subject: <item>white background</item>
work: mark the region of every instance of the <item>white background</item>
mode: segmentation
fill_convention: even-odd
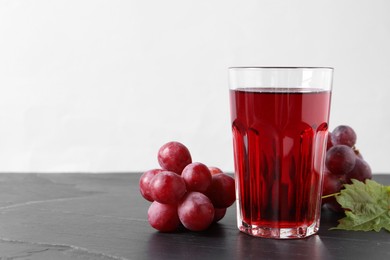
[[[275,0],[238,1],[166,0],[162,1],[76,0],[36,0],[32,1],[0,0],[0,172],[82,172],[143,171],[158,166],[156,156],[158,148],[167,141],[176,140],[185,143],[192,153],[193,160],[220,167],[226,171],[233,171],[233,162],[228,99],[227,66],[331,66],[335,69],[330,128],[346,123],[356,130],[358,137],[357,145],[375,173],[390,173],[390,31],[390,0],[352,0],[301,1]]]

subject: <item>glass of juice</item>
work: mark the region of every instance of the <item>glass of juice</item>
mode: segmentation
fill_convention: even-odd
[[[321,207],[321,199],[324,165],[326,150],[333,72],[333,68],[323,67],[230,67],[229,74],[230,100],[234,155],[237,203],[237,224],[240,231],[258,237],[285,239],[304,238],[314,234],[319,230]]]

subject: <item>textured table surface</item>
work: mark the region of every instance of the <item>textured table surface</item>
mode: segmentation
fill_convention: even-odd
[[[254,238],[239,232],[236,227],[235,212],[234,206],[229,209],[225,218],[205,232],[183,232],[172,234],[159,233],[149,226],[146,215],[149,203],[140,196],[138,188],[139,173],[115,174],[12,174],[1,173],[0,178],[0,259],[59,259],[203,259],[361,259],[390,259],[390,233],[386,231],[377,232],[361,232],[329,230],[329,228],[336,225],[339,217],[326,211],[322,212],[321,228],[319,234],[303,240],[277,240]],[[390,175],[375,175],[374,179],[384,184],[390,184]]]

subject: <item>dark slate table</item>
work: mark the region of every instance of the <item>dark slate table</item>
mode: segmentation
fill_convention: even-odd
[[[1,173],[0,178],[0,260],[21,259],[53,259],[57,260],[74,259],[200,259],[312,259],[390,259],[390,233],[386,231],[377,232],[362,232],[327,230],[337,224],[338,216],[326,211],[322,212],[321,228],[319,234],[303,240],[276,240],[256,238],[241,233],[236,229],[235,206],[230,207],[225,218],[205,232],[184,232],[169,234],[157,232],[149,226],[146,215],[149,203],[139,195],[138,182],[140,175],[136,173],[120,174],[13,174]],[[375,175],[374,179],[384,184],[390,184],[390,175]]]

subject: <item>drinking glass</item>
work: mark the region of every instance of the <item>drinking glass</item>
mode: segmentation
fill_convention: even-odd
[[[326,67],[231,67],[229,71],[229,84],[235,172],[237,203],[237,226],[242,232],[259,237],[282,239],[303,238],[314,234],[319,230],[321,207],[321,199],[324,165],[326,149],[332,85],[333,69]]]

